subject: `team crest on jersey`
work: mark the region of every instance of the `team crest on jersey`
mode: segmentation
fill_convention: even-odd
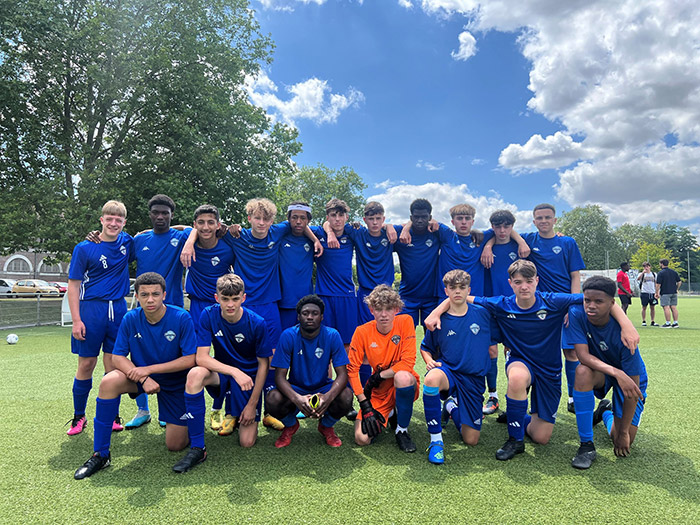
[[[270,241],[267,246],[269,248],[267,249],[272,249],[274,247],[275,243],[274,241]]]
[[[315,350],[314,355],[319,359],[323,356],[324,350],[323,348],[317,347]]]
[[[179,239],[173,238],[170,240],[170,244],[174,247],[177,247],[179,243]]]
[[[304,250],[308,253],[310,251],[310,247],[309,244],[304,244]]]
[[[511,260],[514,261],[518,258],[517,257],[516,253],[512,252],[511,251],[508,255]]]
[[[216,256],[212,258],[211,261],[212,266],[216,266],[219,264],[220,260],[220,258]]]
[[[245,336],[243,334],[239,333],[235,335],[234,338],[237,343],[241,343],[245,340]]]
[[[342,244],[346,244],[347,242],[347,238],[343,237],[338,241]]]
[[[559,254],[562,250],[563,249],[559,246],[554,246],[552,249],[552,250],[555,254]]]
[[[126,247],[122,245],[121,247],[120,245],[119,251],[123,254],[121,255],[126,255],[127,251]]]
[[[381,244],[383,247],[387,247],[388,245],[389,244],[387,239],[383,239],[381,240]]]
[[[171,342],[175,339],[176,335],[172,330],[168,330],[164,335],[166,339],[170,342]]]
[[[474,323],[470,325],[470,329],[473,334],[476,335],[478,334],[480,330],[480,326],[478,324]]]
[[[537,312],[537,317],[541,320],[545,320],[547,316],[547,311],[542,309]]]
[[[432,239],[427,239],[425,243],[426,246],[430,248],[431,246],[432,248],[433,243]]]
[[[601,351],[605,352],[609,350],[609,348],[605,342],[603,341],[602,340],[599,344]]]
[[[394,344],[398,345],[399,344],[401,340],[401,336],[397,334],[397,335],[392,336],[391,340]]]
[[[472,240],[469,244],[470,249],[471,248],[475,248],[476,246],[476,245]]]

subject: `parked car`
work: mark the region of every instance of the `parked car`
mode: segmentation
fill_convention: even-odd
[[[16,281],[12,279],[0,279],[0,297],[15,297],[12,293],[12,289]]]
[[[24,295],[32,294],[44,296],[60,296],[58,289],[47,282],[43,280],[35,279],[30,280],[20,280],[13,286],[12,290],[13,294],[26,294]]]
[[[68,283],[66,282],[49,282],[49,284],[57,288],[61,294],[63,294],[67,292]]]

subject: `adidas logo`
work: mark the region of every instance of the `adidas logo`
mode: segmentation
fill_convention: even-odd
[[[187,412],[185,413],[178,419],[183,420],[194,419],[194,417],[191,413]]]
[[[514,426],[512,427],[520,428],[521,426],[519,422],[511,422],[507,424],[510,426]]]
[[[440,424],[434,419],[433,419],[427,422],[428,427],[429,426],[434,425],[432,426],[436,426]]]
[[[221,330],[220,330],[215,333],[215,337],[223,337],[223,334]]]
[[[447,337],[454,335],[456,335],[456,332],[452,330],[449,330],[447,334]]]
[[[514,319],[516,318],[516,315],[512,313],[509,313],[507,316],[507,318]]]

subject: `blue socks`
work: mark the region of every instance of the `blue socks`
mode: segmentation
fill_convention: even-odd
[[[575,383],[575,371],[579,364],[579,361],[571,361],[565,360],[565,373],[567,380],[567,384],[568,396],[571,397],[573,396],[574,387]]]
[[[364,386],[372,374],[372,370],[371,365],[367,364],[364,364],[360,366],[359,373],[360,381],[364,388]]]
[[[327,413],[320,419],[320,424],[325,427],[332,428],[339,420],[331,416],[331,415]]]
[[[593,414],[595,407],[595,398],[592,390],[581,392],[574,390],[573,395],[575,410],[576,421],[581,442],[593,441]]]
[[[506,411],[508,426],[508,435],[519,441],[524,441],[524,436],[525,428],[524,426],[528,403],[528,399],[522,400],[516,400],[511,398],[506,395]]]
[[[204,422],[206,410],[204,394],[204,389],[196,394],[184,393],[186,411],[188,432],[190,440],[190,446],[205,449],[204,436]]]
[[[396,399],[395,406],[397,414],[397,423],[399,427],[408,428],[412,414],[416,386],[415,385],[396,389]]]
[[[611,432],[614,420],[614,415],[612,411],[611,410],[607,410],[603,412],[602,416],[603,422],[609,435],[611,434]]]
[[[296,406],[295,409],[286,416],[280,419],[282,420],[280,420],[285,426],[286,427],[292,427],[297,424],[296,411],[297,413]]]
[[[439,395],[439,387],[432,387],[423,385],[423,396],[424,412],[427,424],[429,434],[439,434],[442,432],[441,419],[441,407]]]
[[[119,411],[121,396],[113,399],[102,399],[98,397],[96,400],[96,415],[93,422],[94,426],[94,451],[104,457],[109,456],[112,429],[112,425]]]
[[[144,411],[149,412],[148,394],[144,393],[143,393],[138,396],[135,399],[137,406],[138,409]]]
[[[223,408],[224,401],[227,396],[224,388],[220,388],[220,395],[216,398],[213,401],[212,406],[212,410],[216,411],[217,410],[221,410],[222,406]]]
[[[74,378],[72,390],[74,407],[74,414],[78,416],[84,415],[86,410],[86,405],[92,385],[92,378],[81,380]]]
[[[497,389],[497,382],[498,368],[497,364],[498,362],[498,358],[491,358],[491,363],[490,368],[486,376],[488,391],[491,392],[495,392]]]

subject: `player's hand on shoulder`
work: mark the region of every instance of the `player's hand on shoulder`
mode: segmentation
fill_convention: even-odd
[[[494,258],[491,246],[487,243],[484,247],[480,258],[480,262],[484,268],[489,269],[492,265],[494,261]]]
[[[231,375],[238,384],[243,391],[247,391],[252,389],[254,385],[253,379],[238,368],[232,367],[232,371]]]
[[[640,341],[640,337],[638,331],[633,327],[629,328],[621,327],[621,339],[624,345],[629,349],[632,354],[634,354],[638,345]]]
[[[328,248],[336,249],[340,247],[340,244],[337,238],[333,232],[329,230],[326,234]]]
[[[518,250],[518,254],[521,259],[525,259],[530,255],[531,251],[530,247],[526,244],[528,243],[522,243],[524,244],[520,244]]]
[[[434,331],[436,329],[440,329],[441,325],[440,316],[431,313],[424,321],[425,328],[430,331]]]
[[[86,236],[86,240],[90,242],[98,244],[101,243],[100,235],[100,231],[98,230],[94,230],[89,232]]]
[[[228,228],[226,224],[222,222],[219,222],[219,227],[215,236],[219,239],[223,238],[226,234],[228,230]]]
[[[359,230],[362,226],[362,224],[358,221],[353,221],[351,224],[351,225],[355,230]]]
[[[412,240],[410,232],[410,227],[406,226],[405,224],[399,237],[399,241],[404,244],[409,244]]]
[[[440,224],[439,222],[434,219],[431,219],[428,224],[428,231],[431,232],[435,232],[439,230]]]
[[[387,238],[390,244],[394,244],[396,242],[397,238],[396,230],[395,230],[394,226],[390,224],[386,224],[386,232]]]
[[[480,230],[476,229],[472,229],[470,233],[471,233],[472,238],[476,246],[481,246],[483,243],[484,237],[484,233]]]
[[[184,245],[180,255],[180,261],[184,268],[189,268],[194,260],[195,262],[196,260],[195,252],[194,248],[194,244],[190,244],[188,240]]]
[[[81,341],[85,340],[86,329],[84,323],[81,321],[74,321],[72,327],[72,334],[75,339]]]
[[[239,238],[241,233],[242,229],[240,224],[233,224],[229,226],[228,227],[228,232],[235,238]]]
[[[314,257],[318,257],[322,256],[323,252],[323,247],[319,240],[317,238],[314,242]]]

